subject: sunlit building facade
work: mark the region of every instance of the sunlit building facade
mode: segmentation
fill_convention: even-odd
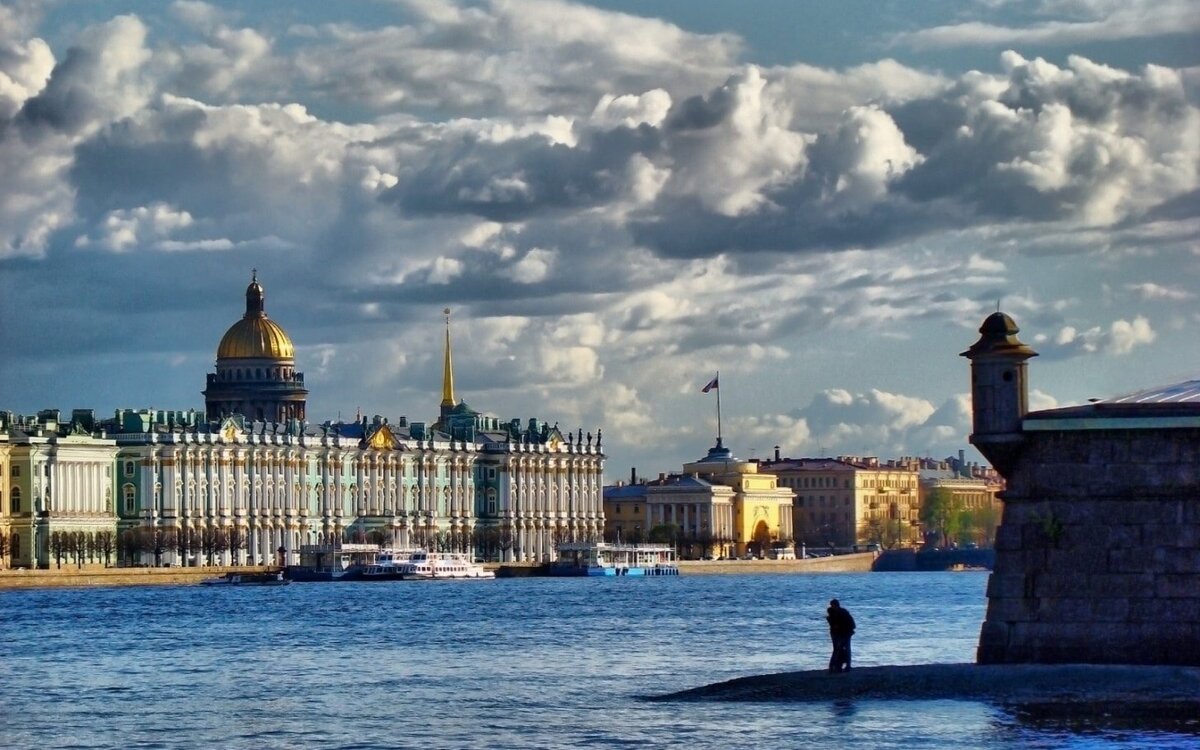
[[[229,329],[218,346],[216,372],[207,376],[206,411],[122,410],[96,425],[74,421],[69,429],[103,447],[107,482],[101,494],[88,497],[100,514],[94,520],[117,534],[143,563],[171,565],[297,563],[300,545],[368,540],[385,546],[472,550],[479,556],[502,561],[553,560],[558,543],[598,539],[603,531],[601,433],[567,432],[538,419],[504,421],[471,409],[454,393],[448,310],[442,400],[438,418],[433,424],[377,416],[345,422],[308,423],[303,375],[295,370],[294,346],[282,327],[266,316],[263,288],[255,276],[246,291],[246,314]],[[40,490],[6,480],[17,490],[22,514],[0,516],[0,527],[17,534],[22,550],[31,543],[31,520],[44,506],[30,503]],[[8,429],[7,454],[23,456],[22,437]]]
[[[3,503],[0,511],[1,559],[14,568],[49,567],[67,560],[79,564],[111,558],[115,548],[115,516],[113,512],[113,461],[118,449],[114,441],[94,432],[92,413],[78,410],[66,421],[57,410],[47,410],[30,417],[0,413],[0,484],[3,488]]]
[[[793,539],[792,492],[779,486],[776,475],[761,470],[757,462],[738,459],[719,442],[704,458],[684,465],[682,473],[661,475],[654,480],[614,485],[605,489],[604,517],[606,537],[611,540],[645,541],[656,528],[668,530],[683,554],[693,556],[738,556],[748,554],[764,556],[772,546],[789,545]]]
[[[778,458],[760,463],[763,469],[778,476],[780,484],[794,493],[794,537],[808,546],[839,546],[878,544],[889,547],[915,545],[921,540],[919,477],[916,461],[881,461],[873,457],[842,456],[835,458]]]

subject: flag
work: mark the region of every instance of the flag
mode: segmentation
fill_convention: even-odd
[[[701,392],[706,393],[714,389],[719,389],[719,376],[715,377],[704,386],[701,390]]]

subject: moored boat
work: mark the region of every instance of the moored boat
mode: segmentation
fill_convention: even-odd
[[[671,546],[649,544],[643,545],[597,542],[565,543],[558,547],[558,560],[550,565],[548,572],[550,576],[584,576],[595,577],[636,576],[640,577],[657,576],[677,576],[679,572],[674,550]]]
[[[271,586],[286,585],[290,583],[281,572],[250,572],[246,573],[230,572],[220,577],[201,581],[201,585],[244,585]]]
[[[362,579],[365,569],[373,564],[381,551],[380,546],[375,544],[355,543],[325,543],[327,544],[302,545],[300,549],[300,564],[288,566],[286,570],[286,578],[297,581],[348,581]]]
[[[465,553],[442,553],[417,550],[412,553],[407,561],[399,566],[398,578],[405,580],[491,579],[495,579],[495,573],[472,562]]]
[[[365,566],[362,571],[362,580],[369,581],[401,580],[404,567],[414,555],[426,552],[422,549],[408,549],[402,550],[382,549],[371,564]]]

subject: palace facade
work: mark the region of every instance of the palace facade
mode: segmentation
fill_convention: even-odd
[[[96,421],[90,411],[76,411],[69,422],[59,421],[57,411],[27,418],[0,414],[0,454],[10,495],[0,515],[0,533],[6,535],[11,565],[49,567],[53,556],[51,533],[59,525],[94,535],[109,531],[142,563],[171,565],[297,563],[301,545],[369,540],[386,546],[465,550],[499,561],[551,561],[560,542],[598,539],[603,531],[601,433],[567,432],[538,419],[504,421],[471,408],[454,394],[448,310],[446,322],[442,399],[438,419],[431,424],[377,416],[345,422],[308,423],[303,375],[295,370],[294,347],[283,328],[266,316],[264,292],[255,275],[246,291],[246,313],[220,340],[214,372],[207,377],[206,411],[118,410],[111,419]],[[89,561],[102,557],[93,546]]]

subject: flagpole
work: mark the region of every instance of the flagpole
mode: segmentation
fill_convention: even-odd
[[[717,419],[718,425],[717,446],[718,448],[722,447],[721,411],[720,400],[719,369],[716,374],[717,389]]]

